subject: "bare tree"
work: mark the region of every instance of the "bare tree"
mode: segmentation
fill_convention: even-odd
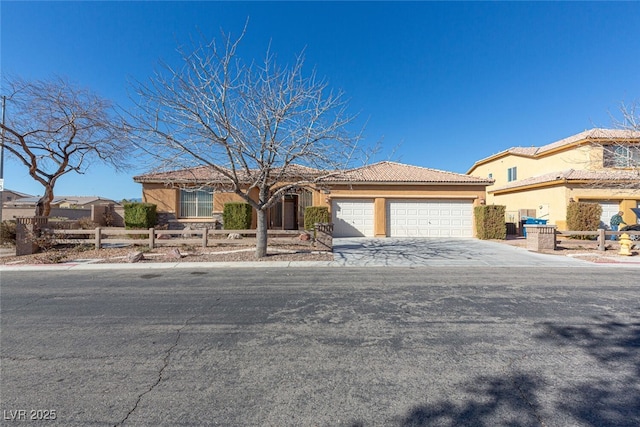
[[[6,122],[0,125],[3,131],[3,145],[10,155],[28,168],[30,176],[44,186],[45,190],[37,205],[36,215],[48,216],[50,212],[50,204],[54,197],[54,187],[60,177],[71,172],[83,174],[94,160],[108,162],[117,168],[125,166],[125,157],[129,152],[124,127],[118,124],[117,115],[112,112],[111,103],[86,89],[74,86],[66,79],[57,77],[52,79],[27,81],[17,78],[5,78],[5,89],[8,90]]]
[[[639,106],[637,102],[630,104],[621,103],[618,116],[612,116],[613,129],[608,137],[606,130],[593,144],[602,150],[602,167],[616,169],[616,174],[609,176],[609,180],[605,179],[599,184],[622,190],[633,190],[640,189],[640,111]]]
[[[130,125],[136,129],[141,143],[158,162],[159,170],[172,170],[203,166],[224,177],[224,183],[200,183],[234,192],[257,210],[257,236],[256,257],[264,257],[267,251],[267,210],[291,190],[312,184],[328,174],[344,168],[358,150],[359,135],[348,132],[346,128],[355,118],[347,113],[343,92],[331,92],[326,81],[317,77],[315,72],[303,74],[304,57],[299,54],[291,66],[280,66],[269,49],[261,62],[244,63],[236,53],[244,32],[237,40],[223,34],[223,44],[219,47],[215,41],[194,43],[189,51],[179,48],[182,63],[179,69],[164,63],[147,83],[136,83],[138,114]]]
[[[615,118],[613,119],[615,127],[621,129],[626,129],[632,131],[640,131],[640,101],[637,101],[630,104],[622,103],[621,102],[620,109],[621,118],[617,119]]]

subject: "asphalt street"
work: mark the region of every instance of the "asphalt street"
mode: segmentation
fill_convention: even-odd
[[[122,426],[578,426],[640,426],[640,324],[637,268],[577,268],[563,266],[508,268],[477,267],[367,268],[328,268],[176,269],[85,271],[1,272],[1,405],[3,425]]]

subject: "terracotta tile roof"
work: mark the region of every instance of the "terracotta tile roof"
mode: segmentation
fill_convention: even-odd
[[[513,182],[501,187],[489,190],[493,192],[511,189],[515,189],[532,185],[550,183],[558,181],[589,181],[595,183],[600,183],[626,181],[631,181],[636,182],[640,181],[640,172],[633,170],[600,170],[594,171],[569,169],[563,171],[553,172]]]
[[[594,141],[602,144],[608,140],[620,142],[620,141],[633,140],[640,142],[640,131],[636,131],[623,129],[611,129],[593,128],[543,146],[537,147],[513,147],[482,159],[474,163],[467,173],[469,173],[477,166],[491,159],[509,154],[531,157],[537,156],[561,147],[567,146],[582,141]]]
[[[512,147],[505,151],[506,152],[513,154],[523,155],[526,156],[531,156],[535,155],[539,148],[535,147]]]
[[[178,170],[145,174],[133,177],[134,181],[141,183],[164,182],[179,182],[183,183],[194,182],[218,182],[223,179],[227,179],[220,172],[216,171],[209,167],[203,166],[190,168]]]
[[[610,129],[594,128],[546,145],[539,148],[535,154],[539,154],[584,140],[596,140],[600,142],[608,140],[617,141],[631,139],[640,139],[640,131],[636,131],[621,129]]]
[[[457,183],[481,184],[490,185],[494,181],[490,179],[480,178],[467,175],[433,169],[386,161],[381,162],[353,169],[324,178],[320,181],[327,183]]]
[[[386,161],[381,162],[333,174],[304,166],[295,165],[291,166],[288,175],[296,178],[305,177],[317,177],[323,175],[329,175],[319,180],[325,183],[444,183],[479,184],[490,185],[494,180],[484,178],[480,178],[467,175]],[[202,184],[229,183],[229,179],[220,172],[208,166],[197,167],[171,171],[145,174],[134,177],[134,181],[140,183],[197,183]],[[240,178],[250,183],[250,176],[244,174]]]
[[[178,170],[145,174],[133,177],[134,181],[140,183],[168,183],[166,182],[178,183],[221,184],[230,183],[229,178],[219,171],[209,166],[198,166],[200,167],[187,168]],[[300,165],[290,165],[287,170],[286,176],[294,177],[295,179],[318,176],[321,172],[320,170]],[[253,181],[253,174],[259,172],[256,170],[251,170],[248,174],[243,171],[238,171],[238,177],[241,182],[249,183]],[[273,173],[278,173],[280,169],[276,168]]]

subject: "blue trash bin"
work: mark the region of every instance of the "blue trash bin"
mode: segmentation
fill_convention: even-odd
[[[524,225],[525,224],[546,225],[548,220],[546,219],[542,219],[530,217],[523,217],[522,220],[524,221]],[[525,237],[527,236],[526,231],[526,227],[523,226],[523,236]]]

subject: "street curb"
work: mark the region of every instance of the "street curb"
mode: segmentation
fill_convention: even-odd
[[[0,272],[26,272],[59,271],[69,272],[76,271],[103,271],[160,270],[207,269],[234,269],[243,268],[247,269],[292,268],[386,268],[422,269],[427,268],[462,268],[466,267],[497,268],[570,268],[582,267],[593,268],[640,268],[640,264],[634,263],[597,263],[585,261],[580,265],[499,265],[467,266],[459,264],[401,265],[388,265],[373,262],[365,265],[352,264],[341,261],[274,261],[272,262],[192,262],[158,263],[112,264],[69,263],[57,264],[28,265],[12,266],[0,266]]]
[[[0,266],[0,272],[21,272],[50,271],[83,271],[128,270],[169,269],[189,269],[200,268],[205,269],[228,268],[282,268],[305,267],[332,267],[341,266],[333,261],[300,261],[244,262],[209,262],[141,263],[127,264],[123,263],[109,264],[73,263],[30,265]]]

